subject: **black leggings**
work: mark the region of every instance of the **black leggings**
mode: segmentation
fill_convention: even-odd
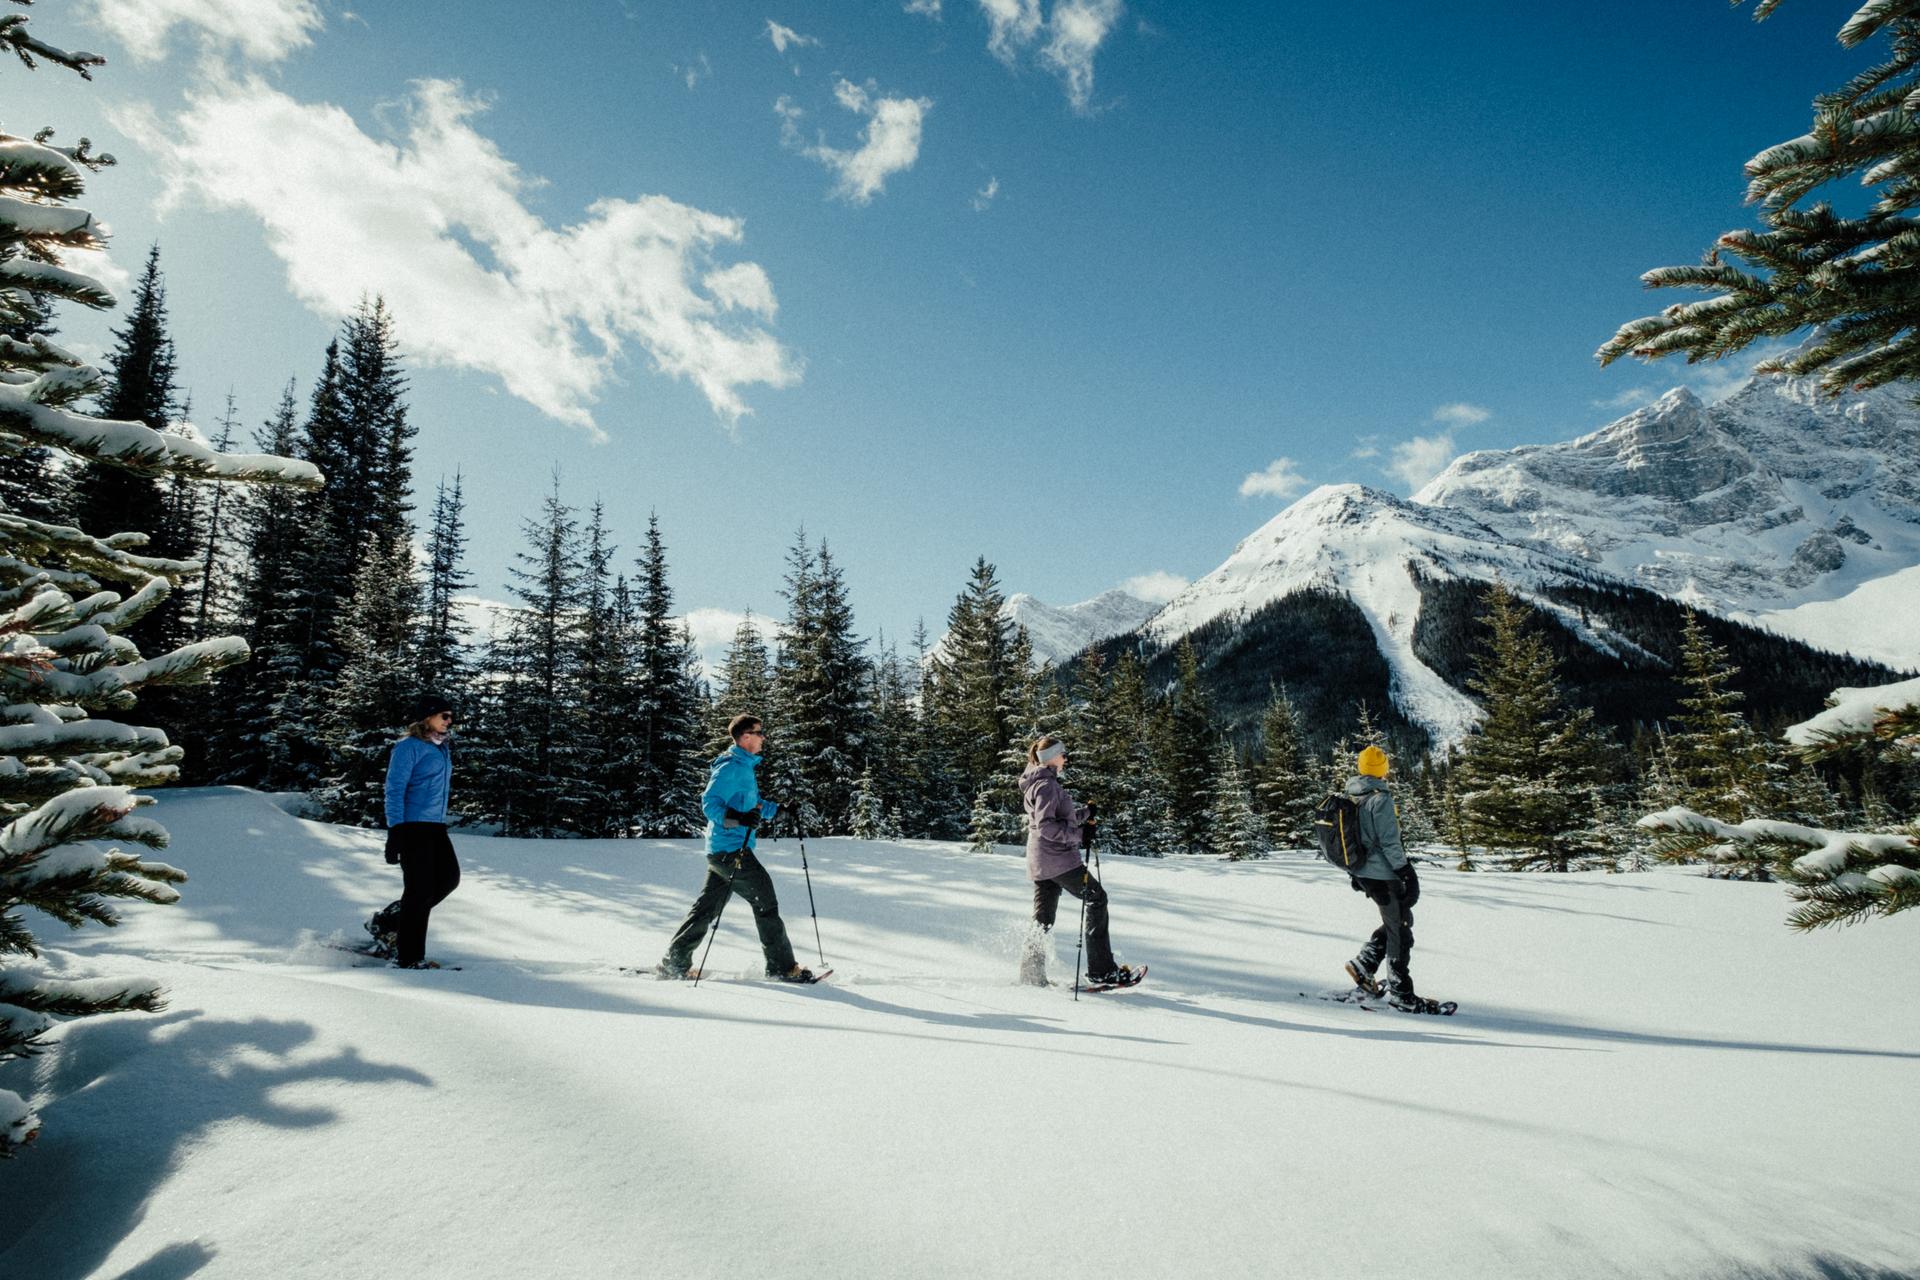
[[[1058,902],[1063,891],[1086,902],[1086,918],[1087,974],[1098,979],[1113,972],[1116,966],[1110,943],[1108,924],[1108,899],[1100,882],[1084,869],[1075,869],[1059,876],[1034,882],[1034,919],[1043,929],[1051,930],[1055,922]]]
[[[430,914],[460,883],[460,869],[444,823],[410,822],[392,828],[392,837],[399,850],[404,886],[402,898],[388,908],[399,911],[397,962],[403,966],[423,961]]]

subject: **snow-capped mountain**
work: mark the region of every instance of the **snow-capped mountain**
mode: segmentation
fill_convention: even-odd
[[[1065,606],[1051,606],[1026,593],[1016,593],[1006,600],[1000,615],[1028,632],[1036,661],[1051,661],[1058,665],[1095,642],[1136,629],[1159,609],[1160,605],[1140,599],[1116,588],[1081,603]]]
[[[1920,628],[1891,624],[1885,609],[1917,596],[1911,570],[1920,565],[1920,412],[1907,385],[1827,399],[1810,379],[1760,376],[1714,405],[1681,388],[1587,436],[1567,442],[1466,454],[1414,496],[1417,503],[1457,510],[1517,541],[1558,552],[1651,590],[1808,641],[1903,666],[1920,665]]]
[[[1549,587],[1589,585],[1606,577],[1591,566],[1553,550],[1516,543],[1461,510],[1410,502],[1380,490],[1350,484],[1324,486],[1299,499],[1242,542],[1224,563],[1180,592],[1142,630],[1163,647],[1221,617],[1244,619],[1291,594],[1313,587],[1348,596],[1363,614],[1390,672],[1389,695],[1402,713],[1443,743],[1459,739],[1479,717],[1475,702],[1428,664],[1416,649],[1415,629],[1424,602],[1419,580],[1489,582],[1497,578],[1541,608],[1552,611],[1569,629],[1599,651],[1617,656],[1624,644],[1543,593]]]
[[[1012,625],[1026,627],[1036,663],[1052,661],[1057,667],[1087,647],[1109,638],[1135,630],[1161,607],[1116,588],[1074,605],[1052,606],[1026,593],[1016,593],[1005,600],[1000,610],[1000,617]],[[946,653],[946,638],[944,634],[927,654],[929,662]]]

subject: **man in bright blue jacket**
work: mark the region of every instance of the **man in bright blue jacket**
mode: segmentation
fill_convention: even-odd
[[[665,977],[687,977],[694,951],[716,921],[731,893],[737,893],[753,907],[768,976],[788,981],[811,982],[812,974],[797,964],[778,906],[773,883],[754,853],[757,828],[772,808],[760,799],[755,771],[761,762],[766,736],[760,718],[743,712],[729,723],[733,745],[710,764],[710,778],[701,801],[707,819],[706,840],[708,873],[700,895],[671,941],[658,970]]]

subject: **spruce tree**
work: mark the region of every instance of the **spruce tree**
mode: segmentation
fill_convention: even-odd
[[[734,716],[744,713],[767,719],[771,715],[773,682],[771,660],[759,624],[749,612],[737,626],[723,661],[718,687],[712,700],[712,713],[708,735],[702,754],[711,759],[725,752],[733,743],[727,728]]]
[[[1757,373],[1818,374],[1823,391],[1833,394],[1920,377],[1920,262],[1908,251],[1913,207],[1919,202],[1920,134],[1911,127],[1915,91],[1920,89],[1920,13],[1903,0],[1878,0],[1859,6],[1837,34],[1848,49],[1885,35],[1887,59],[1815,99],[1812,125],[1804,135],[1769,147],[1746,162],[1749,201],[1761,207],[1763,229],[1740,228],[1721,235],[1699,265],[1656,269],[1641,278],[1650,287],[1698,289],[1711,295],[1623,325],[1597,353],[1603,365],[1628,354],[1649,358],[1684,353],[1690,362],[1721,358],[1761,340],[1816,329],[1816,336],[1796,352],[1758,364]],[[1874,200],[1860,215],[1842,215],[1827,202],[1805,203],[1817,190],[1850,179],[1876,191]],[[1757,0],[1755,18],[1771,15],[1780,0]]]
[[[463,694],[467,677],[467,639],[457,606],[460,594],[475,585],[462,564],[466,542],[462,477],[457,471],[450,484],[444,478],[437,486],[426,548],[426,580],[424,588],[424,614],[417,652],[419,656],[419,681],[422,688],[456,700]]]
[[[526,548],[515,553],[510,592],[518,603],[508,614],[504,633],[490,649],[485,678],[498,683],[480,754],[494,815],[507,834],[551,837],[580,829],[592,789],[581,741],[582,722],[579,683],[581,548],[577,514],[561,500],[558,474],[538,516],[522,521]]]
[[[107,357],[104,382],[97,401],[99,417],[140,423],[157,432],[169,431],[178,415],[177,358],[169,331],[165,283],[159,268],[160,256],[158,243],[150,246],[124,325],[111,330],[116,344]],[[132,472],[103,461],[89,461],[81,467],[74,488],[72,515],[80,528],[125,530],[148,535],[142,551],[156,556],[179,556],[188,549],[172,542],[165,482],[153,476]],[[169,603],[149,613],[130,638],[142,644],[179,636],[172,625],[178,604]]]
[[[1007,716],[1012,626],[1002,613],[1005,602],[994,567],[981,556],[949,613],[947,633],[932,660],[929,712],[946,747],[952,754],[960,785],[968,797],[975,797],[1002,766],[1001,755],[1010,732]]]
[[[1468,738],[1459,768],[1460,794],[1476,841],[1505,852],[1516,867],[1565,871],[1583,850],[1593,805],[1595,743],[1591,710],[1564,707],[1554,658],[1543,637],[1529,624],[1532,612],[1503,585],[1496,583],[1487,594],[1487,640],[1469,688],[1482,699],[1483,717],[1479,732]]]
[[[959,729],[952,719],[942,714],[934,658],[923,618],[916,621],[913,641],[918,687],[916,702],[916,734],[912,753],[914,778],[918,789],[915,803],[905,812],[903,830],[910,836],[939,839],[958,839],[967,828],[969,798],[964,789],[958,753]]]
[[[1729,823],[1777,810],[1779,798],[1773,790],[1766,746],[1738,709],[1745,696],[1728,686],[1739,669],[1729,664],[1727,649],[1713,642],[1699,616],[1689,610],[1683,624],[1681,657],[1683,694],[1676,729],[1668,738],[1682,793],[1681,804]]]
[[[1169,785],[1173,838],[1183,852],[1199,853],[1208,851],[1220,737],[1214,718],[1212,699],[1200,674],[1198,655],[1189,637],[1182,638],[1177,652],[1176,681],[1168,702],[1162,740],[1162,772]]]
[[[1255,808],[1266,823],[1268,841],[1275,848],[1299,848],[1311,845],[1313,815],[1322,795],[1318,779],[1308,765],[1299,732],[1298,712],[1283,686],[1270,685],[1270,698],[1262,719],[1262,756],[1251,777]]]
[[[775,698],[779,713],[777,775],[783,793],[773,797],[793,807],[797,829],[809,834],[828,834],[849,829],[854,785],[865,762],[868,709],[865,702],[867,663],[863,643],[856,635],[844,577],[824,542],[812,552],[802,530],[789,556],[789,570],[782,593],[789,602],[789,616],[775,670]]]
[[[389,751],[405,727],[409,706],[420,693],[416,645],[421,601],[410,540],[402,533],[367,551],[356,576],[353,593],[337,626],[343,667],[327,694],[324,708],[325,742],[330,754],[330,775],[314,797],[331,821],[370,827],[384,824],[384,781]]]
[[[75,523],[71,512],[75,468],[68,466],[62,456],[46,445],[23,443],[0,450],[0,509],[37,521],[56,524]],[[0,344],[15,352],[34,351],[34,340],[49,344],[58,334],[51,304],[34,293],[16,292],[8,319],[0,319]],[[20,251],[17,245],[0,245],[0,265],[12,260]]]
[[[635,770],[637,807],[634,815],[640,835],[675,836],[690,833],[683,775],[689,758],[700,746],[697,694],[686,673],[688,642],[681,624],[674,619],[664,542],[656,515],[650,516],[645,545],[638,560],[636,600],[635,682],[644,694],[644,704],[634,710],[640,716],[641,752],[628,766]]]
[[[1254,811],[1251,792],[1246,782],[1237,753],[1230,743],[1223,742],[1220,746],[1214,771],[1214,790],[1209,829],[1210,847],[1212,852],[1228,860],[1237,861],[1265,856],[1269,848],[1266,824]]]
[[[143,690],[203,683],[216,671],[247,658],[246,643],[235,637],[214,637],[170,651],[142,650],[128,633],[197,572],[194,562],[140,553],[141,538],[99,529],[100,537],[7,510],[0,512],[0,683],[0,721],[7,729],[0,765],[0,950],[8,962],[0,991],[0,1063],[44,1052],[56,1020],[162,1006],[162,990],[150,980],[73,980],[52,976],[29,964],[42,954],[21,908],[30,907],[71,927],[118,924],[115,901],[174,902],[184,873],[128,848],[159,849],[168,843],[163,827],[135,811],[152,801],[135,790],[174,780],[183,755],[159,730],[94,718],[94,713],[129,711]],[[283,458],[230,456],[141,422],[105,420],[76,408],[101,388],[102,373],[40,334],[0,341],[0,453],[46,447],[90,466],[115,465],[152,483],[185,474],[211,479],[317,486],[322,477],[309,466]],[[86,173],[106,161],[80,146],[54,147],[47,130],[32,140],[0,134],[0,277],[0,326],[17,333],[58,299],[102,309],[114,303],[106,289],[63,263],[63,250],[102,248],[96,218],[71,203],[84,193]],[[24,14],[0,20],[0,37],[30,68],[37,57],[86,73],[100,58],[65,52],[28,36]],[[0,1157],[12,1154],[38,1134],[39,1120],[20,1096],[0,1089]]]

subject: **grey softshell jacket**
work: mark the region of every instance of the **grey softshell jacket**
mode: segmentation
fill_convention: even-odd
[[[1409,865],[1402,844],[1397,812],[1385,780],[1361,775],[1350,778],[1345,788],[1346,793],[1356,804],[1360,843],[1368,856],[1352,874],[1361,879],[1387,880],[1394,879],[1398,870]]]

